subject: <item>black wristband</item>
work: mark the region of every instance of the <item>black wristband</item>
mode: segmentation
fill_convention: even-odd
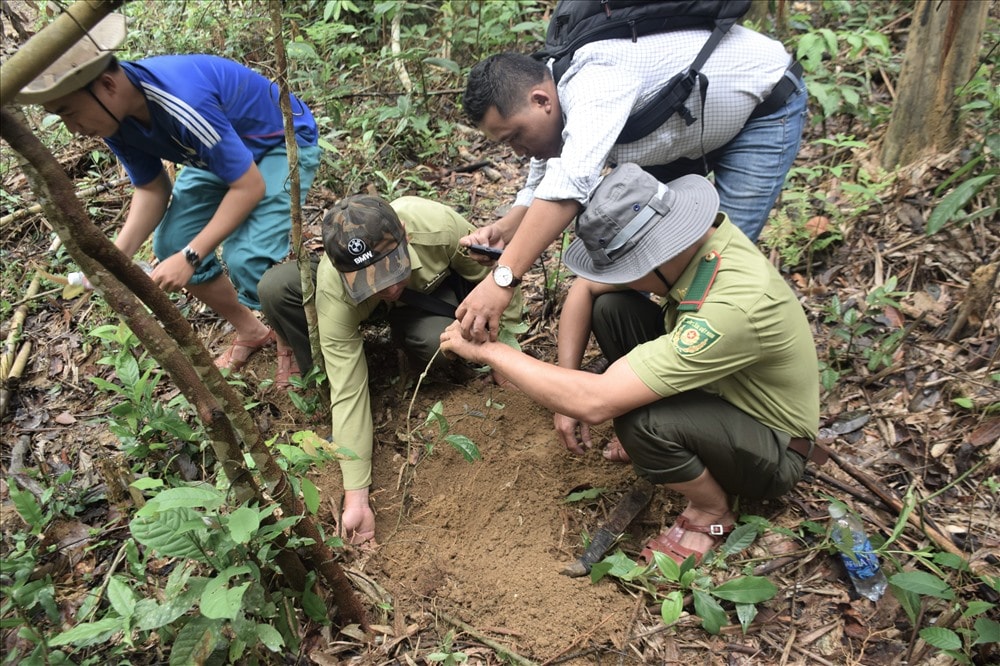
[[[182,253],[187,262],[196,269],[201,265],[202,260],[199,254],[192,248],[188,245],[183,248]]]

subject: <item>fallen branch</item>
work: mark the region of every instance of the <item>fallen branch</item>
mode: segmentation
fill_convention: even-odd
[[[446,622],[454,627],[459,629],[473,637],[480,642],[494,650],[503,658],[507,661],[524,666],[537,666],[536,663],[524,657],[513,651],[508,647],[484,635],[473,627],[458,619],[442,611],[437,611],[437,615]]]
[[[861,483],[899,515],[903,508],[903,503],[889,490],[884,487],[865,473],[845,461],[836,453],[831,450],[830,457],[846,472]],[[928,517],[923,517],[915,512],[910,512],[907,518],[908,522],[937,544],[943,550],[967,560],[967,555],[956,546],[952,540],[941,532]]]
[[[78,190],[76,195],[81,198],[90,196],[119,186],[129,182],[127,175],[108,183],[104,183]],[[22,208],[0,218],[0,226],[43,211],[43,207],[41,203],[36,203],[27,208]]]

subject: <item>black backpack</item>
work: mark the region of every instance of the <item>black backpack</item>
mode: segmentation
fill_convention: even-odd
[[[705,28],[713,30],[708,40],[688,69],[675,75],[652,100],[630,116],[616,143],[630,143],[647,135],[665,122],[675,113],[680,113],[688,126],[697,120],[684,105],[695,86],[700,85],[702,106],[709,81],[699,70],[728,30],[750,8],[751,0],[559,0],[549,23],[544,48],[532,56],[544,62],[553,57],[552,73],[557,83],[568,68],[574,52],[583,45],[599,40],[628,38],[635,42],[641,35],[691,28]]]

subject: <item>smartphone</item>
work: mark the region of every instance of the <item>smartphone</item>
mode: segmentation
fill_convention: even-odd
[[[469,252],[488,256],[489,257],[494,260],[498,260],[502,254],[503,250],[487,246],[474,244],[467,247]]]

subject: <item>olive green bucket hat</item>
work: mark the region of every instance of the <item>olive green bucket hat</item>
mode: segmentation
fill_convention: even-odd
[[[126,20],[124,15],[112,12],[92,28],[65,53],[37,77],[23,88],[14,98],[16,104],[43,104],[81,89],[93,81],[105,71],[114,56],[113,51],[123,43],[126,35]]]
[[[359,303],[379,292],[409,278],[411,270],[404,227],[394,209],[385,201],[377,197],[359,195],[346,198],[335,205],[325,216],[322,225],[324,247],[333,264],[341,274],[348,293],[355,303]]]

